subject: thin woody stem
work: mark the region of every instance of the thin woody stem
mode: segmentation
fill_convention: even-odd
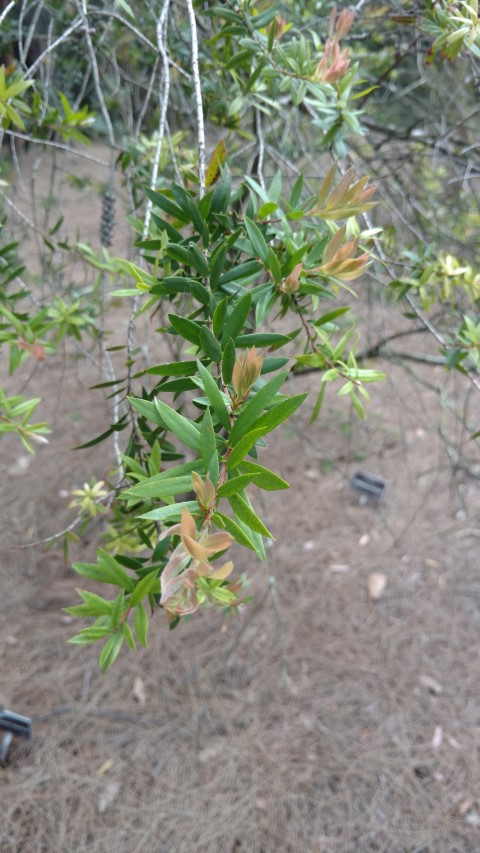
[[[199,190],[199,197],[202,198],[205,192],[205,153],[206,147],[205,142],[204,119],[198,56],[198,43],[197,28],[194,10],[192,0],[186,0],[191,32],[192,60],[192,73],[194,84],[197,126],[198,162]]]

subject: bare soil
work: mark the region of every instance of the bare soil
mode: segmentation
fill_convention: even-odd
[[[14,741],[6,770],[0,770],[0,849],[17,853],[145,853],[368,853],[473,853],[480,850],[480,673],[478,647],[480,620],[478,448],[467,438],[461,419],[476,420],[475,401],[463,379],[423,365],[383,363],[389,378],[372,392],[367,421],[361,425],[344,400],[328,394],[318,423],[308,426],[313,394],[295,418],[273,436],[261,460],[291,482],[291,491],[273,494],[262,510],[276,538],[264,566],[239,549],[235,556],[237,572],[248,571],[256,601],[226,626],[213,612],[203,612],[171,633],[160,611],[153,620],[148,651],[123,653],[106,676],[97,672],[97,650],[66,645],[78,626],[61,609],[74,602],[79,579],[64,560],[61,548],[25,547],[65,527],[75,517],[64,494],[92,476],[106,477],[112,464],[108,445],[81,452],[70,448],[100,433],[109,423],[109,410],[100,393],[87,390],[100,379],[95,368],[71,348],[17,374],[29,393],[42,397],[41,415],[53,428],[50,444],[31,458],[9,437],[1,442],[0,695],[5,706],[33,718],[34,741]],[[365,343],[402,323],[375,295],[358,300]],[[94,239],[100,208],[98,193],[69,190],[68,200],[83,239]],[[384,501],[363,505],[349,487],[350,476],[361,468],[389,481]],[[378,601],[369,597],[368,578],[374,571],[386,576],[386,588]],[[96,544],[94,535],[70,556],[89,558]],[[319,378],[293,379],[294,392],[316,387]],[[127,315],[119,310],[117,335],[122,336]],[[76,171],[87,174],[93,166],[84,162]]]

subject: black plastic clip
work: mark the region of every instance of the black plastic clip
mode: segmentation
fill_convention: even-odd
[[[30,718],[10,711],[5,709],[0,709],[0,766],[5,767],[10,746],[14,736],[23,737],[29,739],[33,738],[32,722]]]
[[[386,481],[382,478],[363,471],[357,471],[352,477],[350,481],[351,488],[360,492],[364,500],[369,499],[376,503],[379,503],[384,494],[386,486]]]

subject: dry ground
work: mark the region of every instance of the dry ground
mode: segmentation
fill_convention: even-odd
[[[367,423],[360,425],[343,401],[330,394],[318,424],[307,427],[311,401],[273,438],[262,460],[292,482],[291,491],[275,494],[264,510],[276,539],[265,567],[238,551],[236,565],[250,573],[257,600],[224,631],[220,618],[207,611],[170,633],[160,612],[153,621],[149,651],[122,654],[110,673],[99,675],[95,650],[65,644],[76,628],[61,609],[74,602],[78,580],[58,550],[19,547],[58,531],[74,517],[63,492],[109,472],[105,448],[73,453],[70,448],[100,432],[109,419],[101,394],[86,390],[99,378],[92,366],[71,352],[49,358],[35,370],[28,391],[44,398],[41,414],[54,427],[50,444],[31,459],[10,439],[2,439],[0,606],[0,692],[7,707],[33,717],[35,740],[12,745],[9,767],[0,771],[0,849],[14,853],[303,853],[473,853],[480,850],[480,691],[478,642],[480,623],[478,448],[467,441],[456,414],[478,420],[475,397],[465,408],[467,389],[463,381],[428,367],[412,371],[388,362],[389,379],[373,392]],[[349,477],[360,467],[389,480],[384,504],[362,506],[348,487]],[[373,340],[386,318],[378,302],[360,301],[367,337]],[[93,191],[72,202],[86,238],[98,198]],[[367,581],[372,572],[384,572],[388,581],[382,598],[375,602],[368,596]],[[316,385],[315,377],[294,380],[296,391]],[[134,696],[134,685],[140,676],[145,697]],[[81,553],[90,554],[95,542],[86,542]],[[442,396],[428,386],[443,385]],[[119,336],[126,318],[119,314]]]

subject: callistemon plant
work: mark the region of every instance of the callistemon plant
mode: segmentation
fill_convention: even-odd
[[[114,600],[81,590],[82,603],[68,610],[78,616],[95,617],[94,625],[81,630],[72,643],[105,642],[99,661],[104,669],[112,663],[124,642],[134,649],[137,642],[146,646],[149,617],[158,609],[166,614],[170,628],[205,606],[233,613],[245,601],[244,580],[232,580],[233,562],[221,559],[234,541],[265,560],[264,538],[272,535],[257,513],[255,490],[287,489],[287,481],[258,462],[271,433],[295,412],[308,394],[286,395],[283,389],[286,379],[312,364],[321,368],[314,417],[318,414],[327,382],[341,381],[340,393],[349,395],[361,416],[365,384],[380,379],[381,373],[357,366],[350,340],[353,331],[344,325],[345,307],[330,308],[344,282],[359,277],[369,263],[369,252],[359,250],[362,234],[348,238],[346,225],[336,226],[334,219],[349,219],[371,206],[372,188],[348,171],[334,187],[335,169],[329,172],[317,197],[303,200],[303,181],[300,177],[286,199],[275,188],[275,199],[265,201],[251,190],[249,214],[239,219],[228,165],[224,164],[212,178],[212,186],[201,198],[174,183],[168,192],[148,192],[153,208],[151,234],[141,243],[151,270],[128,264],[135,281],[132,294],[144,293],[152,309],[168,299],[172,307],[161,333],[174,338],[181,354],[177,361],[152,365],[136,376],[144,382],[140,394],[129,396],[131,436],[122,460],[125,478],[116,492],[111,507],[120,542],[125,525],[135,530],[139,546],[127,553],[99,550],[95,564],[76,563],[78,574],[120,588]],[[275,330],[275,317],[283,316],[282,331]],[[324,300],[330,303],[328,312],[321,311]]]

